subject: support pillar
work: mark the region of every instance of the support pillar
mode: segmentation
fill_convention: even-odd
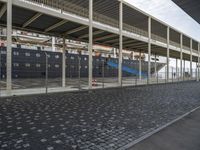
[[[192,57],[193,59],[192,55],[193,43],[191,38],[190,40],[190,79],[192,80],[193,73],[192,66]]]
[[[122,57],[123,41],[123,37],[122,33],[123,29],[123,5],[122,1],[120,1],[119,8],[119,37],[120,35],[119,40],[119,61],[118,76],[118,80],[119,86],[122,86]]]
[[[141,75],[142,77],[142,71],[141,58],[141,50],[139,53],[139,79],[140,81],[142,79]]]
[[[65,37],[63,37],[63,44],[62,57],[62,87],[65,87],[66,85],[66,48]]]
[[[55,52],[55,37],[52,37],[52,51]]]
[[[199,83],[200,70],[199,66],[200,68],[200,43],[198,43],[198,58],[197,71],[197,80]]]
[[[179,73],[178,72],[178,59],[176,57],[176,80],[177,78]]]
[[[148,20],[148,75],[147,84],[150,84],[151,82],[151,17],[149,17]]]
[[[182,53],[183,47],[183,36],[184,35],[180,34],[180,77],[182,81],[183,79],[183,51]]]
[[[89,78],[88,83],[89,81],[89,89],[92,89],[92,73],[93,67],[92,63],[93,59],[92,57],[93,49],[93,0],[89,0],[89,46],[88,44],[89,57],[88,62],[89,60],[88,64],[89,64],[88,72]]]
[[[170,37],[169,33],[170,35],[170,29],[168,25],[167,30],[167,82],[169,82],[169,47]]]
[[[154,62],[154,67],[155,77],[156,79],[157,73],[157,60],[156,55],[155,53]]]
[[[185,67],[185,60],[182,61],[184,62],[183,69],[183,80],[185,80],[185,70],[186,72]]]
[[[7,53],[6,68],[7,77],[6,78],[6,87],[8,94],[11,94],[12,84],[12,2],[13,1],[9,0],[7,2]]]

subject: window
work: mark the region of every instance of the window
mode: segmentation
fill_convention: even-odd
[[[42,66],[40,64],[36,64],[37,69],[38,68]]]
[[[30,53],[26,52],[25,55],[26,56],[28,56],[26,57],[30,56]]]
[[[6,51],[1,51],[1,54],[6,54]]]
[[[27,63],[26,62],[25,67],[30,67],[30,65],[31,64]]]
[[[48,68],[52,67],[50,66],[52,65],[48,64]]]
[[[19,64],[18,63],[14,63],[13,66],[15,67],[19,67]]]
[[[99,62],[99,59],[96,59],[97,62]]]
[[[87,57],[84,57],[85,62],[87,59]]]
[[[59,68],[59,65],[57,64],[56,63],[55,68]]]
[[[50,58],[52,56],[49,54],[47,54],[47,57]]]
[[[59,57],[59,55],[55,55],[55,58],[58,59]]]
[[[36,53],[36,57],[40,57],[40,53]]]
[[[20,55],[18,54],[20,53],[15,51],[12,53],[16,56]]]
[[[85,66],[85,69],[89,68],[87,67],[89,66]]]
[[[70,59],[74,60],[74,58],[75,57],[71,56]]]

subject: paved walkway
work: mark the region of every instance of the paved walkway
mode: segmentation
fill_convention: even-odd
[[[186,82],[184,83],[172,84],[154,85],[112,89],[99,90],[91,92],[63,93],[13,97],[0,99],[0,149],[3,150],[59,150],[115,150],[123,147],[134,141],[140,137],[160,127],[199,106],[200,106],[200,83],[196,82]]]
[[[128,150],[200,150],[200,109],[199,109],[192,113],[168,127],[153,135],[145,140],[142,141],[131,148]]]

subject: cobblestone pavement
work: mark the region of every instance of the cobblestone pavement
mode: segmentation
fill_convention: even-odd
[[[44,95],[26,96],[7,98],[1,98],[0,103],[0,150],[14,150],[18,149],[33,150],[112,150],[117,149],[131,142],[149,132],[161,126],[183,114],[200,105],[200,83],[194,82],[184,82],[186,83],[173,84],[153,85],[136,87],[132,87],[121,89],[112,89],[100,90],[89,93],[85,92],[77,93],[63,93]]]

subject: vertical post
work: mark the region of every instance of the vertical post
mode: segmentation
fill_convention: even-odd
[[[155,75],[155,79],[157,75],[157,62],[156,58],[157,60],[156,55],[155,53],[154,63],[154,67],[155,71],[154,69]]]
[[[200,43],[198,43],[198,59],[197,72],[198,72],[197,75],[197,80],[199,83],[200,70],[199,66],[200,68]]]
[[[147,84],[150,84],[151,80],[151,17],[148,17],[148,75]]]
[[[183,51],[182,53],[183,47],[183,36],[184,35],[180,34],[180,77],[182,81],[183,79],[183,63],[182,65],[183,61]]]
[[[93,57],[92,59],[93,47],[93,0],[89,0],[89,47],[88,45],[89,51],[88,49],[89,53],[89,60],[88,58],[89,63],[88,61],[89,67],[88,71],[89,77],[89,81],[88,79],[89,83],[89,89],[92,89],[92,70],[93,68],[92,63],[93,59],[92,61]]]
[[[118,76],[118,80],[119,86],[122,86],[122,56],[123,42],[123,37],[122,33],[123,29],[123,5],[122,1],[120,1],[119,8],[119,13],[120,11],[119,16],[119,63]]]
[[[46,57],[45,62],[45,83],[46,95],[48,92],[48,55],[45,51],[45,59]]]
[[[185,60],[182,61],[184,61],[183,70],[183,80],[185,80]]]
[[[178,77],[178,59],[176,57],[176,71],[175,76],[176,74],[175,79],[179,78]]]
[[[172,84],[174,81],[174,70],[172,66]]]
[[[198,81],[198,62],[196,62],[196,64],[195,75],[196,81]]]
[[[190,39],[190,40],[190,79],[192,80],[193,73],[192,66],[192,57],[193,59],[192,55],[193,43],[192,39]]]
[[[78,85],[80,91],[81,89],[81,63],[80,65],[81,61],[81,54],[79,54],[78,57]]]
[[[102,61],[102,88],[104,88],[104,76],[105,74],[104,69],[104,64],[105,66],[104,62],[104,58]]]
[[[11,93],[12,85],[12,2],[13,1],[9,0],[7,2],[7,56],[6,65],[7,63],[6,68],[7,66],[6,71],[7,75],[6,82],[6,88],[9,95]]]
[[[52,51],[56,52],[55,51],[55,37],[52,37]]]
[[[141,50],[139,53],[139,80],[141,80],[142,72],[141,57]]]
[[[63,44],[62,57],[62,87],[65,87],[66,85],[65,86],[66,82],[66,54],[65,56],[66,52],[66,49],[65,51],[66,46],[65,41],[65,37],[63,37]]]
[[[168,25],[167,30],[167,79],[166,79],[168,83],[169,81],[169,47],[170,37],[169,33],[170,35],[170,29]]]

